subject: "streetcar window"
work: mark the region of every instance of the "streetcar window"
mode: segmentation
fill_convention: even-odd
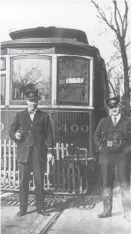
[[[6,69],[6,59],[5,58],[1,58],[0,61],[0,70],[3,71]]]
[[[0,103],[1,105],[5,104],[5,78],[6,78],[4,74],[2,75],[1,75],[0,79],[1,77],[0,88],[1,86],[0,90],[0,94],[1,96]]]
[[[82,58],[74,56],[64,56],[58,58],[58,103],[72,104],[75,103],[82,104],[86,104],[87,106],[89,99],[89,60],[85,58]]]
[[[12,80],[12,84],[11,99],[13,103],[23,103],[24,101],[24,95],[25,91],[28,87],[32,87],[38,89],[41,97],[40,104],[49,104],[51,101],[51,58],[47,56],[35,56],[34,58],[27,56],[23,57],[19,57],[12,59],[12,74],[11,78]]]

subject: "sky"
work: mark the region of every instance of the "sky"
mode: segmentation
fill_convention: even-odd
[[[105,29],[98,19],[96,15],[96,10],[90,1],[91,0],[0,0],[0,23],[1,27],[0,34],[0,41],[10,40],[9,32],[13,30],[18,30],[28,28],[32,28],[40,26],[49,27],[47,26],[52,26],[78,29],[82,30],[86,32],[89,44],[94,45],[98,48],[103,58],[108,62],[109,59],[113,52],[113,48],[112,44],[113,34],[108,29],[105,34]],[[96,0],[97,3],[104,8],[105,0]],[[123,0],[118,0],[120,5],[122,10],[123,8],[122,4]],[[108,0],[108,5],[112,6],[112,0]],[[131,13],[129,21],[131,22]],[[131,35],[131,26],[129,35]]]

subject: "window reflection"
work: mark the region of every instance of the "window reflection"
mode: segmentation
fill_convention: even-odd
[[[1,86],[0,91],[0,104],[3,104],[1,105],[5,104],[5,79],[6,81],[5,77],[6,79],[5,75],[1,75],[0,78],[1,79],[0,84],[0,88]]]
[[[59,57],[58,60],[58,102],[67,103],[88,103],[89,95],[89,60],[82,58],[74,56],[66,56],[62,57]]]
[[[6,59],[4,58],[0,58],[0,70],[3,71],[6,69]]]
[[[47,57],[35,58],[26,58],[28,57],[21,58],[17,58],[13,60],[12,79],[12,100],[24,100],[24,94],[26,89],[30,87],[32,87],[40,90],[39,91],[41,96],[41,100],[44,102],[48,102],[48,104],[51,100],[51,60],[50,58],[46,56]]]

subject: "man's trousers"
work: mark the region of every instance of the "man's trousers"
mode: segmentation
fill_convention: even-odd
[[[20,206],[20,210],[25,211],[27,210],[28,206],[28,197],[29,187],[30,175],[33,170],[34,179],[36,190],[36,207],[37,209],[41,209],[43,208],[44,200],[44,194],[43,192],[44,182],[45,164],[38,161],[37,157],[34,152],[34,147],[31,146],[29,152],[28,161],[25,163],[19,163],[19,181],[20,187],[19,192]]]
[[[102,175],[103,193],[103,198],[104,210],[107,211],[111,211],[112,209],[113,186],[114,184],[115,178],[115,174],[117,174],[117,176],[120,186],[121,190],[122,202],[124,212],[128,212],[131,211],[131,207],[130,190],[130,179],[129,181],[130,173],[130,161],[128,160],[130,155],[126,155],[107,150],[100,155],[101,157],[101,171]]]

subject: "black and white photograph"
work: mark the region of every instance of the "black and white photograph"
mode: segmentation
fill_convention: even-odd
[[[0,155],[1,171],[0,176],[1,180],[0,187],[0,234],[131,234],[131,228],[131,0],[0,0],[0,6],[0,99]]]

